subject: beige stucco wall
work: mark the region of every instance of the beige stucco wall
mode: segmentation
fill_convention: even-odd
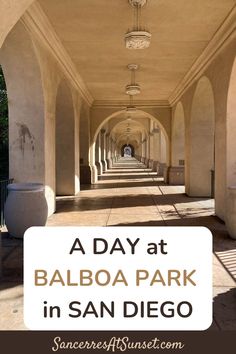
[[[2,64],[7,86],[9,105],[9,133],[10,177],[14,178],[16,182],[40,182],[44,183],[44,175],[45,171],[44,158],[45,147],[44,146],[44,97],[40,69],[39,64],[34,51],[33,44],[22,24],[18,23],[8,36],[0,52],[0,62]]]
[[[1,0],[0,3],[0,47],[1,47],[7,35],[27,9],[33,2],[33,0]]]

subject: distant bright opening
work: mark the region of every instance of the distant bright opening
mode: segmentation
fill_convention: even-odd
[[[134,155],[134,149],[132,145],[128,144],[129,145],[124,145],[121,150],[121,156],[124,157],[133,157]]]

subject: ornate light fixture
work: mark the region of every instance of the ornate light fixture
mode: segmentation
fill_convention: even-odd
[[[130,71],[131,71],[131,83],[126,86],[126,94],[129,95],[130,100],[130,104],[128,105],[126,109],[127,113],[133,113],[137,111],[136,107],[134,106],[133,99],[134,101],[133,97],[141,92],[140,86],[136,83],[135,82],[135,74],[136,70],[140,67],[136,64],[130,64],[127,66]]]
[[[151,39],[151,33],[141,26],[141,9],[147,2],[147,0],[129,0],[130,5],[134,7],[134,14],[135,22],[132,30],[127,32],[125,36],[125,40],[126,48],[131,49],[144,49],[149,47]]]
[[[140,94],[141,91],[140,86],[136,83],[135,82],[135,73],[138,68],[138,65],[136,64],[130,64],[129,63],[128,68],[131,72],[131,83],[126,86],[126,94],[132,96],[139,94]]]

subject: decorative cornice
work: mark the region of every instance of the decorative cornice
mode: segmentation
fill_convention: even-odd
[[[172,107],[178,100],[180,100],[185,91],[199,78],[224,47],[228,44],[232,37],[235,33],[236,25],[236,5],[231,11],[222,24],[215,33],[211,40],[207,46],[178,85],[174,91],[169,98],[169,102]]]
[[[72,84],[79,92],[84,100],[91,106],[94,100],[80,75],[79,75],[75,66],[60,40],[56,34],[52,26],[47,17],[38,3],[34,2],[28,9],[22,17],[21,20],[26,27],[29,31],[31,33],[38,36],[45,45],[55,59],[59,64],[65,76],[69,79]]]
[[[124,101],[114,100],[95,100],[93,103],[92,108],[105,107],[114,108],[118,108],[125,109],[128,105],[129,107],[130,102],[125,100]],[[136,100],[134,104],[136,108],[153,108],[162,107],[160,108],[166,107],[170,107],[169,102],[166,100]]]

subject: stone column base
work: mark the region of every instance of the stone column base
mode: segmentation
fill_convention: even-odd
[[[166,164],[164,163],[162,163],[158,162],[157,167],[157,174],[160,176],[164,176],[164,169],[166,168]]]
[[[92,170],[91,166],[87,165],[80,165],[80,180],[81,184],[91,184],[92,182]]]
[[[158,161],[155,161],[154,159],[152,169],[153,172],[157,172]]]
[[[101,161],[103,173],[107,171],[107,164],[106,160],[103,160]]]
[[[107,167],[109,169],[113,168],[112,167],[112,160],[110,159],[106,159]]]
[[[102,163],[98,161],[96,161],[95,164],[97,168],[97,171],[98,175],[102,175],[103,171]]]
[[[169,172],[168,170],[169,175],[168,180],[169,178],[169,184],[174,185],[184,185],[185,183],[185,171],[184,167],[169,167]]]
[[[148,168],[153,169],[153,161],[154,160],[150,159],[148,161]]]
[[[163,173],[164,177],[164,182],[171,185],[184,185],[185,183],[185,174],[184,167],[177,167],[169,166],[165,166],[164,169]]]
[[[98,181],[98,172],[97,167],[96,165],[92,165],[91,168],[91,183],[94,184]]]

